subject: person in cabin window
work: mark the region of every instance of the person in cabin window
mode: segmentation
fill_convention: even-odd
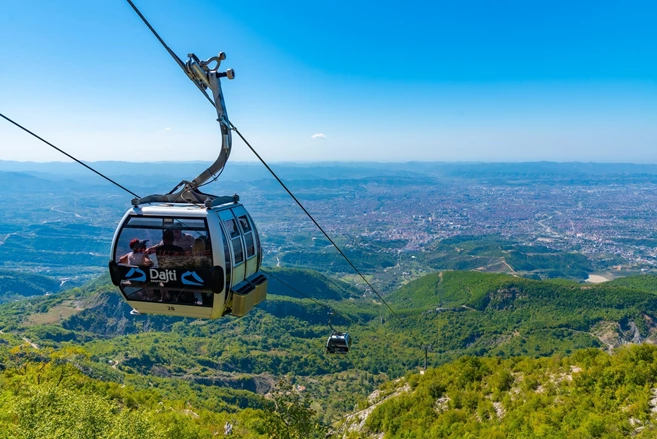
[[[209,243],[205,237],[201,235],[201,237],[195,239],[191,251],[191,256],[189,259],[189,266],[199,269],[207,268],[211,268],[212,262],[211,254],[208,250],[209,246]]]
[[[164,231],[171,231],[173,234],[173,245],[177,246],[183,249],[183,253],[191,253],[195,238],[191,235],[182,231],[182,225],[179,223],[175,223],[172,225],[167,227]],[[157,247],[165,244],[163,239],[159,244],[148,249],[146,253],[153,253]]]
[[[132,251],[124,255],[119,258],[119,263],[134,266],[149,267],[153,266],[153,263],[148,256],[146,246],[147,240],[140,240],[137,238],[133,238],[130,242],[129,246]]]
[[[151,301],[155,301],[159,302],[162,301],[163,295],[161,290],[159,289],[149,289],[147,290],[146,291],[146,297],[141,300]]]
[[[191,234],[185,233],[182,230],[182,225],[179,223],[174,223],[172,228],[174,235],[174,240],[173,244],[182,248],[186,252],[191,252],[195,239]]]
[[[161,268],[168,268],[177,266],[181,266],[181,258],[185,253],[183,248],[174,244],[175,236],[173,230],[169,229],[164,229],[162,237],[162,243],[156,246],[150,248],[146,251],[157,255],[158,265]]]

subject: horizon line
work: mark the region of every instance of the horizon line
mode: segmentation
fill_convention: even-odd
[[[626,165],[649,166],[657,165],[657,162],[642,163],[632,162],[602,161],[591,161],[571,160],[567,161],[551,160],[522,160],[514,161],[510,160],[490,161],[454,161],[420,160],[398,161],[337,161],[333,160],[321,161],[291,161],[270,161],[267,163],[284,164],[319,165],[326,164],[440,164],[458,164],[469,165],[492,164],[587,164],[610,165]],[[95,161],[84,161],[84,163],[114,163],[137,164],[211,164],[212,161],[193,160],[137,161],[101,160]],[[0,159],[0,163],[33,164],[77,164],[74,160],[60,161],[56,160],[50,161],[10,160]],[[231,164],[249,165],[254,164],[262,164],[258,161],[230,161]]]

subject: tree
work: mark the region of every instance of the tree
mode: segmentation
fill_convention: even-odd
[[[320,438],[325,437],[327,429],[320,421],[315,410],[311,409],[311,401],[308,395],[302,396],[288,381],[280,380],[271,394],[271,403],[264,409],[264,425],[271,439],[297,439]]]

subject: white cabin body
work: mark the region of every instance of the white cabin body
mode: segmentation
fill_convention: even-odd
[[[241,317],[266,297],[267,279],[260,270],[262,259],[261,245],[255,224],[242,204],[235,202],[210,208],[192,204],[152,204],[134,207],[125,214],[114,235],[109,264],[112,282],[119,287],[126,301],[139,313],[201,318],[218,318],[228,313]]]

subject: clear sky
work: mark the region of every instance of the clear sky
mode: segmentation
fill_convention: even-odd
[[[137,6],[181,58],[192,51],[204,59],[222,50],[229,56],[222,66],[235,68],[237,79],[223,82],[229,117],[267,161],[517,161],[540,160],[657,163],[657,2],[653,0],[539,1],[518,0],[298,2],[193,0],[179,1],[134,0]],[[215,113],[124,0],[0,1],[0,111],[82,159],[138,161],[185,160],[215,160],[220,143]],[[0,119],[0,159],[46,161],[63,159],[59,154]],[[256,160],[236,137],[232,160]]]

